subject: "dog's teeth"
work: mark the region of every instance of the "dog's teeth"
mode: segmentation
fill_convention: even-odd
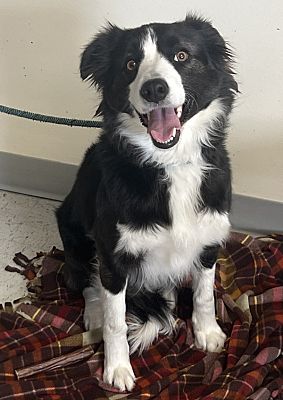
[[[173,141],[174,140],[174,136],[172,136],[166,141],[162,143],[167,144]]]
[[[162,141],[157,139],[155,139],[158,143],[163,144],[168,144],[173,141],[176,135],[176,128],[174,128],[172,136],[167,140],[166,141]]]
[[[180,106],[176,109],[178,118],[180,118],[182,114],[182,106]]]

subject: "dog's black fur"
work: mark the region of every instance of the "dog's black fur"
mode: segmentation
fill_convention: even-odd
[[[97,255],[100,261],[100,277],[103,286],[115,295],[124,287],[127,277],[127,310],[144,322],[152,315],[163,320],[169,308],[168,302],[159,291],[138,290],[141,286],[139,269],[144,253],[135,256],[122,251],[114,252],[119,238],[117,223],[124,224],[135,229],[154,228],[156,224],[168,228],[173,223],[169,208],[169,193],[170,181],[166,181],[164,168],[148,161],[144,163],[140,162],[140,149],[129,143],[126,137],[120,136],[117,131],[120,126],[118,116],[120,112],[132,114],[134,110],[129,102],[129,85],[135,78],[137,71],[127,71],[125,66],[130,56],[138,62],[142,60],[143,55],[139,44],[148,26],[126,30],[110,25],[107,29],[101,32],[88,46],[83,53],[80,67],[82,79],[90,79],[102,93],[102,101],[98,111],[103,117],[104,128],[97,144],[91,146],[87,152],[78,173],[73,188],[57,212],[58,225],[64,246],[66,260],[64,271],[66,283],[72,289],[81,291],[92,283],[94,271],[93,260]],[[202,156],[205,161],[214,167],[203,177],[198,208],[229,213],[231,197],[231,183],[229,159],[225,146],[227,119],[232,107],[237,86],[231,68],[231,53],[219,33],[206,21],[200,18],[188,16],[185,21],[172,24],[150,24],[156,34],[158,50],[172,63],[181,76],[185,92],[189,94],[189,100],[183,105],[182,123],[186,121],[205,108],[215,99],[221,98],[225,108],[225,116],[219,119],[211,136],[211,146],[202,145]],[[217,257],[218,245],[203,248],[200,257],[205,267],[211,268]],[[171,57],[178,51],[185,48],[190,54],[190,62],[175,64]]]

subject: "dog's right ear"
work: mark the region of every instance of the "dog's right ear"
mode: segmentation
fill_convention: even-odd
[[[111,54],[123,31],[119,28],[109,23],[109,25],[95,37],[93,41],[88,44],[83,53],[81,58],[80,69],[81,78],[84,80],[88,79],[97,85],[98,89],[101,89],[109,84],[111,80],[110,72],[111,68]]]

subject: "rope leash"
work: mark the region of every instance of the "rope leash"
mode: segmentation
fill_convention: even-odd
[[[0,104],[0,112],[10,115],[41,122],[56,124],[62,125],[82,127],[95,128],[102,128],[104,124],[100,121],[73,119],[61,117],[46,115],[31,112],[9,107]]]

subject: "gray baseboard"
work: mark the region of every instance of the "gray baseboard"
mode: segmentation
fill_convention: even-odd
[[[0,189],[51,199],[62,201],[72,186],[78,169],[77,165],[66,164],[47,160],[0,152]],[[252,232],[283,232],[283,203],[235,194],[233,195],[231,219],[233,229]]]
[[[277,233],[283,233],[283,203],[279,202],[251,197],[237,194],[233,194],[232,199],[232,211],[230,215],[230,218],[233,228],[248,232]]]
[[[46,198],[57,200],[63,200],[65,196],[71,188],[77,172],[78,167],[74,165],[36,158],[12,154],[10,153],[0,152],[0,189]]]

